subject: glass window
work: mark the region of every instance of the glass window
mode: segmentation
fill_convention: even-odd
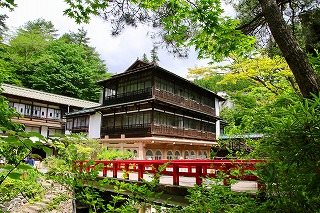
[[[56,119],[60,119],[61,117],[61,110],[55,109],[54,112],[54,118]]]
[[[155,154],[155,160],[161,160],[162,158],[162,154],[160,150],[157,150]]]
[[[179,151],[175,151],[175,159],[180,159],[180,152]]]
[[[185,151],[184,155],[184,159],[189,159],[189,152],[187,151]]]
[[[72,130],[73,119],[67,119],[66,126],[66,130]]]
[[[195,159],[196,157],[195,153],[196,152],[192,151],[190,153],[190,159]]]
[[[34,106],[33,109],[33,116],[38,117],[40,117],[41,107],[37,106]]]
[[[30,115],[32,114],[31,111],[32,106],[30,105],[25,105],[25,111],[24,115],[32,116]]]
[[[172,160],[173,159],[173,155],[172,151],[168,151],[167,154],[167,158],[168,160]]]
[[[146,155],[146,159],[148,160],[152,160],[153,158],[153,152],[151,150],[147,150]]]

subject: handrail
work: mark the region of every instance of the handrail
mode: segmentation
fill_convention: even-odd
[[[93,165],[87,165],[85,164],[91,161],[74,161],[74,167],[80,171],[85,171],[89,172],[97,166],[102,164],[102,174],[105,178],[107,175],[107,171],[113,171],[113,178],[117,178],[118,171],[124,172],[127,179],[129,178],[129,172],[138,172],[138,180],[141,181],[145,173],[154,174],[156,178],[157,173],[164,175],[173,176],[173,185],[179,185],[179,177],[195,177],[197,186],[202,184],[202,178],[207,177],[215,178],[219,174],[223,173],[225,177],[223,182],[225,185],[229,185],[229,179],[247,180],[258,181],[258,187],[260,187],[258,177],[253,174],[246,174],[246,171],[252,171],[256,170],[256,164],[265,162],[265,160],[260,160],[252,159],[250,160],[98,160],[94,161]],[[239,176],[232,175],[232,171],[237,169],[239,170]],[[165,169],[159,172],[159,167],[166,164],[167,164]],[[180,171],[184,169],[185,171]]]

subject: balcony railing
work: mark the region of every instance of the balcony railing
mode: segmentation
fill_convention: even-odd
[[[214,108],[197,102],[172,93],[163,90],[155,89],[154,92],[155,97],[160,100],[174,104],[177,104],[186,108],[189,108],[209,114],[214,116],[215,114],[215,110]]]
[[[151,87],[149,88],[147,88],[135,91],[124,93],[123,93],[105,97],[104,105],[110,105],[114,104],[130,102],[135,101],[146,99],[152,97],[152,91]]]
[[[102,127],[101,135],[103,136],[108,135],[119,135],[123,134],[128,135],[133,135],[144,136],[148,134],[149,133],[150,135],[150,123],[145,123],[147,124],[136,124],[119,126],[111,127]]]
[[[22,114],[22,116],[17,117],[19,118],[24,117],[22,118],[36,119],[50,121],[60,122],[64,123],[65,122],[62,118],[58,118],[52,117],[52,118],[40,116],[41,115],[34,115],[26,114]]]
[[[168,136],[175,136],[187,138],[191,138],[207,140],[216,140],[216,136],[215,133],[197,130],[191,129],[183,129],[170,126],[166,126],[154,124],[151,127],[151,134],[161,135]]]

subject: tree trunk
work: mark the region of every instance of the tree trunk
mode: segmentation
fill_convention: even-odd
[[[312,98],[312,93],[318,95],[320,91],[320,81],[318,77],[315,73],[308,59],[306,54],[299,45],[296,40],[293,36],[287,25],[275,0],[259,0],[262,10],[264,16],[267,22],[273,36],[281,51],[294,75],[301,92],[304,97],[308,98]]]

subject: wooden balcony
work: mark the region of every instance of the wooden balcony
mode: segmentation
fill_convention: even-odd
[[[104,105],[111,105],[115,104],[124,103],[135,101],[143,100],[144,99],[151,98],[152,96],[152,91],[151,87],[149,88],[147,88],[131,92],[123,93],[111,96],[106,97],[104,101]]]
[[[119,137],[123,134],[127,137],[150,136],[150,123],[145,123],[147,124],[137,124],[120,126],[110,127],[102,127],[101,131],[101,135],[102,137],[107,135],[110,137]]]
[[[189,99],[187,99],[181,96],[173,94],[173,93],[162,90],[156,89],[154,89],[154,95],[156,99],[173,104],[175,104],[183,107],[188,108],[202,112],[210,115],[215,116],[215,110],[214,108],[197,102]]]
[[[202,131],[198,130],[190,129],[182,129],[170,126],[166,126],[153,124],[152,126],[151,124],[151,134],[154,135],[159,135],[175,137],[193,138],[196,139],[209,140],[211,141],[216,140],[216,136],[215,133]]]

